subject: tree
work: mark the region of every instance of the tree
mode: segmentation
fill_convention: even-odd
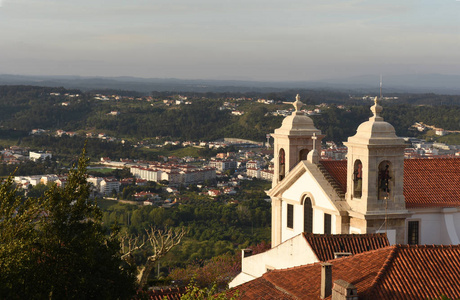
[[[37,256],[34,250],[35,246],[38,241],[38,236],[34,228],[34,222],[39,216],[39,207],[36,202],[29,199],[22,200],[13,184],[11,175],[6,181],[0,185],[0,289],[0,298],[18,298],[22,295],[27,294],[27,284],[29,277],[29,273],[36,265]]]
[[[198,287],[193,280],[192,280],[188,286],[185,294],[181,296],[180,300],[206,300],[210,299],[215,300],[234,300],[239,299],[239,292],[237,291],[232,295],[226,296],[225,292],[219,293],[216,284],[209,288],[207,287],[202,288]]]
[[[43,299],[129,299],[135,291],[135,278],[132,268],[123,263],[120,257],[120,245],[114,234],[108,237],[101,223],[101,213],[95,202],[89,199],[90,191],[85,172],[88,161],[84,150],[78,161],[78,168],[74,168],[69,172],[67,184],[63,189],[53,185],[40,199],[29,198],[23,201],[16,197],[11,186],[11,179],[0,187],[2,214],[0,218],[1,239],[0,258],[1,298],[26,299],[34,298]],[[14,260],[7,256],[12,255]]]
[[[142,249],[147,243],[152,249],[153,254],[147,257],[147,260],[144,266],[138,266],[138,283],[141,288],[145,287],[150,274],[158,260],[169,252],[172,248],[180,243],[182,238],[187,233],[184,228],[175,231],[171,229],[167,230],[156,229],[152,227],[146,230],[147,242],[145,238],[141,240],[139,236],[134,237],[125,235],[125,236],[121,238],[122,251],[123,253],[122,258],[131,265],[134,265],[133,253],[138,250]]]

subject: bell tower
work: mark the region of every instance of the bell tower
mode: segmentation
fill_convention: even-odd
[[[309,152],[315,148],[319,152],[321,148],[321,140],[323,137],[320,130],[315,127],[312,119],[299,110],[303,104],[300,100],[300,96],[298,94],[295,102],[285,102],[294,105],[295,111],[284,119],[280,128],[276,129],[272,135],[274,139],[274,174],[272,183],[272,187],[277,186],[300,161],[307,159]],[[282,222],[284,218],[283,213],[283,201],[281,197],[275,197],[271,196],[272,214],[272,233],[271,242],[273,247],[281,243],[282,233]]]
[[[392,230],[388,234],[390,240],[393,234],[395,242],[404,243],[404,219],[407,212],[405,208],[405,199],[403,194],[404,154],[405,143],[403,139],[396,136],[394,126],[384,121],[380,114],[383,109],[378,103],[377,96],[371,109],[373,116],[359,126],[356,135],[349,137],[345,144],[348,148],[347,163],[347,186],[346,199],[352,211],[350,221],[350,231],[354,230],[358,233],[373,233],[379,231]]]
[[[284,119],[280,128],[276,129],[273,134],[271,134],[274,139],[274,175],[272,183],[272,186],[276,186],[289,172],[299,161],[307,159],[308,152],[312,150],[315,146],[318,152],[321,150],[321,140],[323,137],[320,130],[314,127],[312,119],[305,115],[300,109],[304,104],[300,100],[300,96],[297,94],[295,102],[285,102],[293,105],[295,110],[292,114]],[[314,142],[317,138],[319,140]]]

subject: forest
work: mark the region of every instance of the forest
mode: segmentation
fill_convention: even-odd
[[[102,156],[128,157],[133,155],[131,146],[140,141],[160,142],[166,139],[181,140],[210,141],[225,137],[242,138],[264,142],[266,134],[272,132],[281,125],[283,117],[270,114],[279,109],[291,109],[289,105],[282,102],[294,100],[294,91],[258,95],[249,93],[254,99],[263,98],[276,100],[275,104],[268,105],[251,101],[233,101],[231,97],[245,94],[190,93],[189,98],[191,105],[165,106],[161,99],[174,99],[175,95],[152,92],[152,97],[148,100],[128,100],[124,99],[109,101],[94,100],[93,94],[76,91],[68,91],[61,88],[49,88],[26,86],[1,86],[0,91],[0,140],[3,144],[10,143],[26,145],[36,148],[52,147],[55,152],[62,146],[62,153],[66,153],[82,140],[67,138],[54,139],[50,137],[29,137],[29,131],[38,128],[48,130],[52,133],[59,129],[75,132],[82,137],[87,133],[103,133],[124,140],[126,145],[102,141],[88,143],[88,155],[93,156],[93,148]],[[395,127],[397,134],[401,136],[412,136],[418,134],[408,128],[415,122],[421,122],[450,130],[460,130],[460,96],[427,94],[401,94],[397,100],[384,100],[380,102],[384,109],[382,116]],[[305,109],[314,109],[319,103],[327,103],[319,115],[312,116],[316,125],[326,136],[324,141],[331,140],[341,144],[349,136],[354,134],[358,125],[370,116],[371,101],[364,101],[346,94],[333,91],[307,91],[302,94],[301,100],[307,104]],[[237,109],[245,113],[241,116],[233,116],[228,109],[221,109],[223,103],[230,101],[236,105]],[[69,99],[66,94],[75,93],[80,95]],[[115,116],[107,114],[112,111],[120,112]],[[49,95],[58,91],[60,95]],[[74,150],[69,152],[78,155]]]
[[[158,228],[187,228],[187,233],[182,243],[168,254],[162,262],[165,272],[172,268],[184,267],[198,261],[203,262],[219,255],[235,255],[239,249],[264,242],[268,244],[270,239],[271,207],[270,203],[264,200],[267,196],[264,191],[269,189],[270,182],[259,180],[243,181],[236,195],[231,196],[221,196],[214,199],[200,194],[193,190],[182,189],[180,196],[176,196],[177,205],[169,208],[150,206],[142,206],[119,203],[114,205],[114,201],[104,200],[100,203],[103,211],[102,222],[109,229],[116,223],[122,230],[134,235],[144,235],[144,229],[152,225]]]

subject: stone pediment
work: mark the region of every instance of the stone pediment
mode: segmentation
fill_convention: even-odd
[[[314,202],[314,206],[319,208],[344,213],[350,208],[340,193],[336,189],[321,169],[316,165],[305,160],[300,162],[291,170],[287,176],[267,193],[269,196],[274,197],[282,198],[283,200],[300,203],[305,195],[309,195]]]

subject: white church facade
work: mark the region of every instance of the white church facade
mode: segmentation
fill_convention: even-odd
[[[371,109],[373,116],[359,126],[355,135],[349,138],[345,144],[348,148],[347,161],[319,161],[319,153],[323,136],[310,118],[299,110],[302,105],[298,96],[294,104],[295,112],[283,120],[282,126],[273,132],[275,165],[272,188],[267,192],[272,201],[272,249],[264,253],[243,258],[242,271],[230,285],[231,287],[261,276],[263,272],[273,269],[292,267],[315,262],[308,257],[302,238],[302,233],[323,234],[374,234],[385,233],[390,244],[416,244],[455,245],[460,243],[460,159],[404,159],[404,142],[402,138],[397,137],[393,126],[383,120],[380,115],[382,108],[376,99]]]

